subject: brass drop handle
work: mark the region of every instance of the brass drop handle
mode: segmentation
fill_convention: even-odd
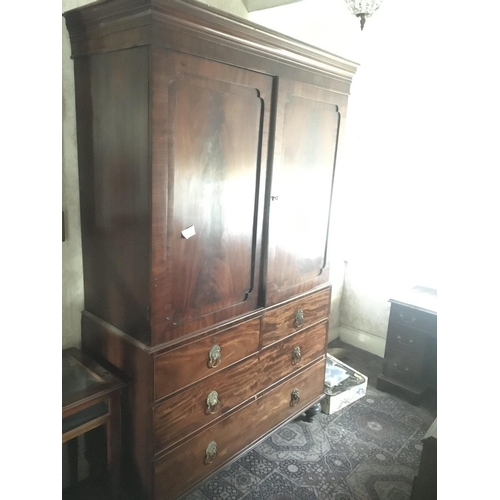
[[[220,401],[219,401],[218,397],[218,393],[215,391],[211,391],[208,395],[206,400],[207,406],[207,414],[214,414],[218,409]]]
[[[400,343],[405,345],[409,345],[413,343],[413,339],[411,338],[410,337],[408,341],[403,341],[401,335],[397,335],[397,338]]]
[[[220,346],[216,344],[211,348],[209,352],[209,356],[208,367],[210,368],[214,368],[219,365],[222,360],[221,355],[221,350]]]
[[[396,371],[400,373],[407,373],[409,370],[408,366],[403,369],[400,369],[397,363],[393,363],[395,364],[393,365]]]
[[[291,395],[290,406],[292,407],[298,404],[300,400],[299,391],[299,390],[300,389],[296,388],[292,391]]]
[[[206,455],[204,461],[205,464],[209,464],[212,463],[216,456],[217,452],[217,444],[215,441],[211,441],[208,445],[206,449]]]
[[[292,365],[295,365],[300,362],[301,358],[301,348],[298,346],[297,346],[293,348],[292,355]]]
[[[303,324],[304,318],[304,314],[302,309],[298,309],[295,315],[295,319],[294,326],[297,328],[301,327]]]
[[[417,319],[413,316],[409,318],[408,318],[402,313],[400,313],[399,316],[400,318],[403,322],[413,324],[416,320]]]

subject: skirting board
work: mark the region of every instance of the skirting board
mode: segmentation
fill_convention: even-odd
[[[332,326],[329,328],[328,337],[328,343],[340,337],[340,325],[334,325],[336,326]]]
[[[367,351],[380,357],[384,357],[385,349],[386,339],[375,336],[363,331],[351,328],[341,324],[340,328],[340,332],[339,336],[341,341]]]

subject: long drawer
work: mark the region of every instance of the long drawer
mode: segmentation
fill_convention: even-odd
[[[218,418],[253,396],[287,376],[324,355],[327,335],[327,322],[311,327],[265,349],[259,357],[254,356],[204,379],[157,405],[154,410],[155,453],[158,453]]]
[[[264,347],[328,318],[330,307],[330,289],[328,288],[285,304],[265,312],[262,318],[262,346]]]
[[[154,487],[156,500],[171,500],[232,458],[237,453],[258,440],[284,420],[302,411],[323,393],[325,362],[324,358],[318,362],[284,382],[257,400],[244,407],[240,410],[210,427],[193,438],[157,460],[154,465]]]
[[[256,318],[223,331],[203,338],[181,347],[169,351],[156,357],[154,363],[154,395],[156,401],[168,395],[233,364],[257,352],[259,348],[260,318]]]
[[[220,417],[246,400],[257,394],[260,386],[258,373],[260,364],[257,355],[213,375],[192,386],[161,403],[154,409],[154,415],[155,453],[158,453],[207,424]]]

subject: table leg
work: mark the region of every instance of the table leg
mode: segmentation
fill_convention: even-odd
[[[110,489],[112,500],[119,498],[121,477],[120,478],[121,464],[121,415],[120,392],[116,391],[110,398],[110,417],[106,426],[107,434],[107,449],[108,465]]]
[[[78,437],[75,437],[67,442],[68,458],[69,472],[70,484],[71,486],[75,485],[78,481]]]
[[[85,433],[85,457],[89,466],[89,477],[94,478],[100,477],[106,469],[106,429],[104,424]]]

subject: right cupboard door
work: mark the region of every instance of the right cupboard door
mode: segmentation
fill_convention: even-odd
[[[299,82],[281,80],[279,84],[275,136],[272,185],[270,194],[268,263],[266,305],[273,305],[328,282],[329,272],[327,252],[328,246],[333,180],[341,121],[346,108],[347,96]]]

